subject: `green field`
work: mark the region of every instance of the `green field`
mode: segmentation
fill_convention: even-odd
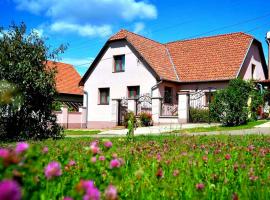
[[[64,130],[64,134],[67,135],[93,135],[97,134],[101,132],[100,130],[74,130],[66,129],[68,130]]]
[[[22,189],[23,199],[62,199],[67,196],[77,199],[81,199],[87,194],[79,180],[92,180],[100,193],[100,199],[107,199],[104,192],[111,183],[117,188],[118,199],[230,199],[262,199],[270,199],[270,136],[248,135],[250,136],[184,136],[180,137],[174,136],[142,136],[136,137],[134,142],[129,142],[124,138],[112,138],[112,148],[106,148],[102,139],[95,147],[99,147],[99,151],[95,156],[90,145],[93,140],[89,138],[71,139],[65,139],[56,141],[50,140],[39,142],[30,142],[30,147],[25,152],[18,155],[13,152],[14,144],[1,144],[2,148],[10,148],[10,158],[0,159],[0,180],[7,179],[13,179],[19,182]],[[44,169],[52,160],[61,163],[61,175],[47,179],[44,173]],[[111,169],[110,162],[114,159],[120,162],[118,166]],[[48,152],[43,152],[43,147],[48,147]],[[69,164],[73,159],[75,163]],[[103,155],[105,160],[101,159]]]

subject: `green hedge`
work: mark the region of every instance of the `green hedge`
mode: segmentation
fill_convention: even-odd
[[[209,111],[208,109],[196,108],[190,108],[190,122],[195,123],[208,123],[209,121],[209,117],[211,120],[210,119],[211,123],[213,121],[209,115]]]

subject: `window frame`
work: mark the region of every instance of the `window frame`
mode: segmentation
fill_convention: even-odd
[[[125,72],[125,54],[120,54],[122,55],[117,55],[113,56],[114,60],[113,58],[114,61],[113,66],[113,73]],[[117,65],[117,60],[121,61],[120,70],[117,70],[116,63]],[[121,58],[122,59],[117,59],[117,58]]]
[[[256,67],[255,63],[254,65],[253,63],[251,66],[251,79],[254,80],[254,75]]]
[[[164,89],[164,104],[172,104],[173,102],[173,87],[165,86]],[[170,98],[168,96],[166,99],[166,89],[170,89]],[[168,98],[171,100],[167,101],[169,99]]]
[[[140,94],[140,86],[138,85],[136,86],[127,86],[127,91],[129,100],[130,99],[135,99],[139,98]],[[133,89],[136,88],[136,90],[132,90],[136,92],[136,95],[135,96],[131,96],[130,94],[131,90],[129,89]]]
[[[109,105],[110,101],[110,88],[98,88],[98,105]],[[106,102],[102,102],[102,97],[101,93],[102,95],[102,90],[106,91],[107,93],[105,100],[106,98]]]

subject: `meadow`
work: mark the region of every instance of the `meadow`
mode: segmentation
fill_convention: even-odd
[[[85,138],[77,139],[49,140],[37,142],[0,144],[0,199],[7,197],[14,200],[19,199],[39,199],[43,200],[52,199],[81,199],[88,200],[105,199],[109,200],[124,199],[223,199],[270,199],[270,136],[251,135],[247,136],[186,136],[180,137],[172,136],[145,136],[137,137],[132,141],[128,141],[124,138],[98,139]]]

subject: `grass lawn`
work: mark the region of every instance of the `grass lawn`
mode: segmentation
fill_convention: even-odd
[[[256,121],[252,121],[247,123],[247,124],[239,126],[231,127],[226,127],[219,125],[221,126],[204,127],[193,128],[185,129],[180,130],[172,131],[172,133],[188,133],[205,132],[222,131],[238,130],[249,129],[253,128],[258,125],[265,124],[263,123],[270,122],[267,120],[260,120]]]
[[[7,179],[12,179],[17,181],[22,189],[23,199],[62,199],[67,196],[76,199],[100,199],[117,199],[112,197],[116,188],[118,199],[195,199],[270,199],[270,136],[255,135],[237,136],[222,136],[197,136],[193,137],[183,136],[142,136],[136,137],[134,142],[129,142],[124,138],[111,138],[112,145],[106,140],[94,141],[90,138],[68,138],[61,140],[49,140],[38,142],[29,142],[30,146],[26,151],[17,154],[14,149],[14,144],[0,144],[4,148],[9,148],[9,154],[7,155],[0,151],[0,180]],[[58,164],[48,164],[55,160]],[[112,184],[115,188],[111,186],[110,190],[105,190]],[[90,180],[94,182],[85,182]],[[88,198],[93,196],[97,198]]]
[[[66,129],[68,130],[64,130],[64,134],[67,135],[92,135],[97,134],[101,132],[100,130],[74,130]]]

